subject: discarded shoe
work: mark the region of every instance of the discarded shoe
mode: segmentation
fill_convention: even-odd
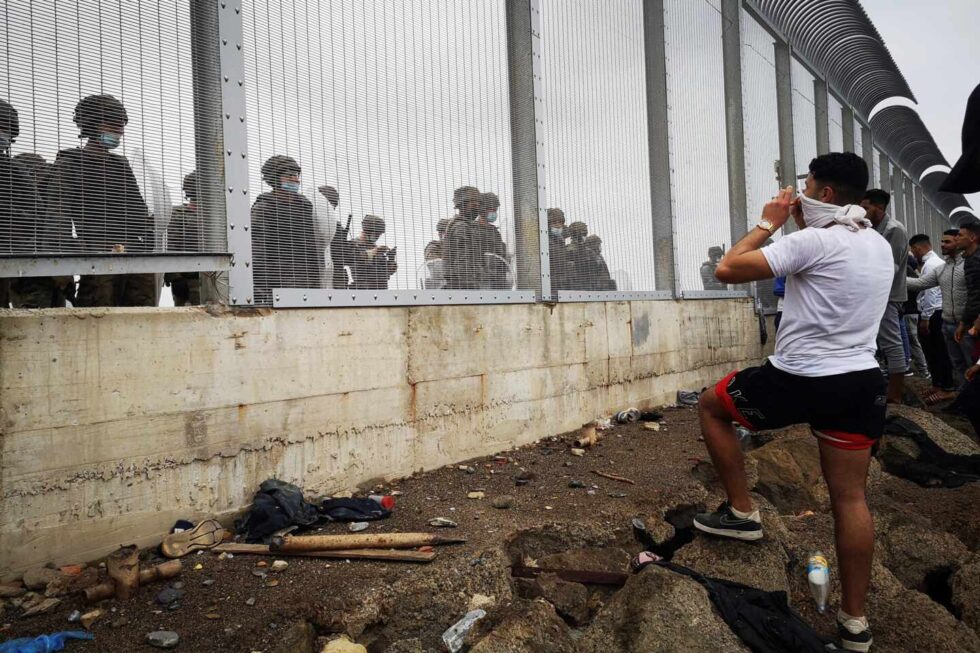
[[[677,393],[677,404],[681,406],[697,406],[701,392],[680,390]]]
[[[639,410],[635,408],[631,408],[626,410],[618,412],[615,416],[616,421],[622,424],[635,422],[639,420],[641,414]]]
[[[209,519],[200,522],[193,528],[166,536],[160,546],[161,553],[168,558],[179,558],[193,551],[209,549],[221,543],[225,535],[225,531],[218,521],[213,519]]]
[[[658,562],[662,561],[662,557],[650,551],[644,551],[636,555],[631,561],[630,566],[633,573],[637,573],[647,566]]]

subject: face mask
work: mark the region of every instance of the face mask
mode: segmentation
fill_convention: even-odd
[[[494,211],[489,213],[488,214],[486,218],[488,223],[495,223],[497,220],[497,213],[498,212]]]
[[[282,182],[281,186],[282,190],[292,193],[299,193],[300,189],[300,185],[299,182]]]
[[[119,146],[121,137],[117,134],[113,133],[101,133],[98,141],[107,149],[114,149]]]
[[[554,236],[559,238],[563,238],[563,229],[561,228],[550,228],[550,233]]]
[[[851,231],[856,231],[860,228],[871,226],[870,222],[866,217],[866,211],[859,206],[855,205],[840,206],[826,203],[801,195],[801,205],[805,226],[813,228],[822,228],[835,223],[843,225]]]
[[[0,132],[0,151],[4,151],[9,150],[11,144],[11,140],[9,135],[4,132]]]

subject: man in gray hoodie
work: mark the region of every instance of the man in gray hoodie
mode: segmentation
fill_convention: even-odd
[[[904,377],[907,370],[907,363],[902,342],[900,321],[902,317],[902,306],[907,299],[906,271],[909,249],[906,227],[886,212],[891,197],[887,192],[879,189],[871,189],[866,192],[861,204],[873,226],[888,242],[891,247],[895,264],[894,276],[887,306],[881,321],[876,344],[886,359],[889,378],[887,396],[888,403],[902,404],[904,386]]]

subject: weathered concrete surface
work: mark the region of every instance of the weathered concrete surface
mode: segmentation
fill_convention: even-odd
[[[301,485],[312,493],[346,489],[373,477],[395,477],[510,448],[577,427],[584,422],[628,405],[671,403],[678,388],[699,388],[730,370],[760,360],[757,321],[747,300],[586,304],[209,312],[202,309],[62,309],[43,311],[0,311],[0,407],[2,446],[0,494],[0,578],[44,562],[66,562],[100,556],[122,543],[152,544],[179,518],[228,515],[246,506],[259,483],[272,475]]]

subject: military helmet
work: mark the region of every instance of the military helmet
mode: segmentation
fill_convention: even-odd
[[[498,196],[494,193],[488,192],[486,193],[482,193],[480,197],[480,205],[481,209],[496,210],[501,205]]]
[[[576,221],[568,225],[566,232],[567,236],[573,239],[584,239],[588,234],[588,228],[586,224],[580,221]]]
[[[602,241],[600,237],[595,234],[587,236],[584,240],[584,244],[591,249],[597,249],[602,246]]]
[[[122,126],[128,124],[128,115],[122,103],[110,94],[88,96],[79,101],[74,110],[73,121],[79,128],[81,138],[93,138],[99,136],[99,127],[104,124]]]
[[[384,234],[386,229],[384,220],[380,217],[373,215],[365,215],[362,221],[362,230],[366,233],[371,232],[369,233]]]
[[[723,247],[719,246],[711,246],[708,251],[709,257],[724,256],[724,251]]]
[[[466,203],[474,199],[479,200],[480,198],[480,193],[479,189],[473,186],[463,186],[456,189],[453,194],[453,203],[456,208],[461,208]]]
[[[17,111],[12,105],[5,101],[0,100],[0,131],[8,132],[12,143],[19,134],[19,120]]]
[[[192,171],[183,178],[182,186],[182,190],[185,196],[191,200],[196,200],[198,196],[198,179],[196,171]]]
[[[564,224],[565,220],[564,210],[558,208],[549,208],[547,211],[547,221],[549,226],[561,224]]]
[[[265,182],[274,188],[278,188],[282,176],[294,174],[297,175],[301,173],[301,168],[294,158],[284,155],[275,155],[271,157],[262,165],[261,172],[262,177]]]

